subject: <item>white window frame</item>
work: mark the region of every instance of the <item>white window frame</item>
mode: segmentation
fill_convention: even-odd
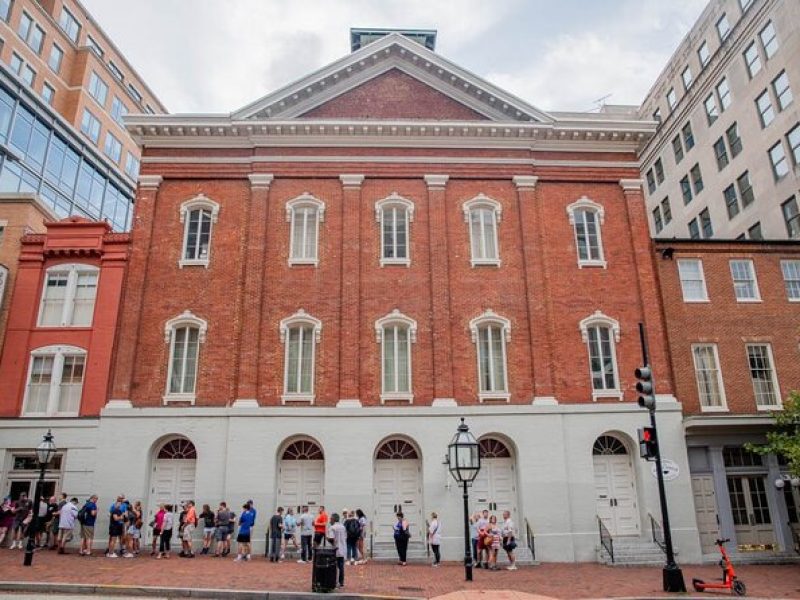
[[[620,342],[620,326],[618,321],[606,315],[597,309],[592,315],[583,319],[579,322],[579,328],[582,340],[586,346],[590,380],[590,385],[592,388],[592,399],[595,403],[599,398],[615,398],[619,400],[623,400],[623,393],[620,386],[620,375],[618,365],[616,344]],[[612,365],[614,372],[615,388],[598,390],[594,389],[593,380],[593,374],[591,368],[591,350],[589,346],[589,329],[596,326],[608,327],[611,333],[610,338]]]
[[[397,265],[410,266],[411,262],[410,252],[411,248],[410,237],[411,224],[414,219],[415,206],[413,202],[399,195],[395,191],[388,196],[380,200],[375,203],[375,215],[376,221],[379,225],[380,264],[382,267],[386,265]],[[386,258],[384,255],[384,238],[383,234],[385,209],[401,208],[405,210],[406,214],[405,224],[406,230],[406,256],[403,258]]]
[[[162,399],[165,404],[172,402],[187,402],[193,405],[196,401],[198,378],[200,371],[200,345],[205,343],[207,335],[208,325],[207,321],[195,315],[189,310],[185,310],[182,314],[166,321],[164,328],[164,340],[168,347],[168,353],[167,358],[168,362],[167,375],[165,386],[165,392]],[[186,326],[198,328],[198,350],[195,376],[194,393],[174,393],[170,391],[170,383],[172,379],[173,361],[175,338],[174,332],[177,328]]]
[[[9,272],[8,268],[4,265],[0,263],[0,309],[2,309],[5,292],[8,283],[9,277]],[[3,221],[0,221],[0,232],[2,231]],[[2,242],[2,233],[0,233],[0,243]]]
[[[710,301],[709,298],[704,272],[703,260],[699,258],[684,258],[677,260],[677,270],[684,303],[706,303]],[[694,262],[698,263],[699,267],[700,281],[702,282],[703,298],[687,298],[680,269],[680,265],[683,263],[688,263],[690,262]]]
[[[724,385],[724,379],[722,375],[717,343],[703,343],[699,342],[691,344],[691,350],[698,396],[698,401],[702,412],[728,412],[727,400]],[[703,395],[700,384],[696,350],[696,349],[710,347],[712,350],[716,373],[717,384],[720,397],[720,406],[715,406],[705,405],[703,402]]]
[[[305,402],[311,404],[315,403],[316,377],[316,350],[321,338],[322,322],[318,319],[307,313],[303,309],[299,309],[296,313],[280,321],[279,329],[281,343],[284,343],[283,394],[280,401],[284,404],[298,402]],[[313,329],[311,360],[311,393],[302,393],[288,392],[289,344],[289,330],[296,325],[303,326],[309,326]]]
[[[201,194],[183,202],[180,207],[180,222],[184,224],[183,239],[180,257],[178,263],[180,269],[186,266],[201,266],[208,268],[210,260],[214,227],[218,220],[220,205],[216,202],[202,194]],[[195,210],[209,210],[211,214],[211,226],[209,234],[208,250],[205,258],[185,259],[186,254],[190,222],[188,215]]]
[[[783,409],[782,399],[772,347],[772,344],[768,342],[748,342],[745,348],[748,374],[751,378],[757,410],[774,411]],[[776,398],[776,404],[764,405],[758,404],[758,396],[755,387],[755,381],[752,376],[749,359],[750,355],[749,350],[751,346],[765,346],[767,350],[767,354],[770,364],[770,369],[771,379]]]
[[[307,192],[287,202],[285,207],[286,215],[286,220],[290,225],[289,248],[288,265],[312,265],[317,266],[319,262],[320,224],[324,221],[325,209],[326,207],[324,202]],[[296,208],[316,208],[317,214],[314,233],[315,237],[315,251],[313,257],[302,256],[297,258],[294,257]]]
[[[380,360],[381,364],[381,393],[380,398],[382,404],[388,401],[405,401],[412,405],[414,396],[413,391],[413,367],[412,363],[413,357],[412,344],[416,343],[418,326],[415,320],[401,313],[398,309],[394,309],[392,312],[375,321],[376,342],[381,344]],[[384,354],[385,350],[384,339],[385,328],[391,326],[404,326],[408,332],[408,392],[387,391],[384,387]]]
[[[721,44],[727,40],[730,35],[731,31],[731,27],[728,19],[726,13],[723,13],[716,22],[716,28],[718,35]],[[724,23],[724,28],[720,26]]]
[[[499,239],[499,231],[498,224],[502,222],[502,205],[497,201],[481,193],[462,204],[462,208],[464,220],[468,227],[470,242],[470,246],[471,266],[501,266]],[[472,211],[482,209],[489,210],[492,215],[492,222],[494,242],[493,257],[483,258],[476,258],[473,253],[473,247],[474,245],[471,218]],[[485,251],[485,240],[481,239],[480,241]],[[484,255],[488,254],[484,251]]]
[[[787,271],[790,265],[797,270],[798,276],[797,280],[792,279],[791,281],[796,281],[800,282],[800,259],[785,259],[780,261],[781,265],[781,271],[788,302],[800,302],[800,293],[795,297],[791,296],[790,290],[788,284],[790,280],[787,277]],[[2,302],[2,293],[0,293],[0,306]]]
[[[603,206],[585,196],[583,196],[566,207],[569,222],[573,229],[573,232],[578,268],[591,267],[596,267],[607,268],[607,263],[605,256],[602,235],[602,228],[604,223],[605,211]],[[593,212],[595,216],[597,228],[597,237],[599,258],[594,258],[580,259],[578,236],[576,217],[576,212],[582,210]]]
[[[744,258],[734,258],[729,261],[729,268],[732,280],[735,298],[738,303],[756,303],[761,302],[761,298],[754,261],[752,259]],[[736,283],[737,281],[734,276],[734,263],[740,263],[749,265],[749,273],[752,277],[752,284],[754,292],[754,298],[740,298],[736,292]]]
[[[476,353],[476,372],[478,396],[479,402],[492,401],[502,401],[509,402],[511,397],[509,390],[508,369],[508,353],[507,346],[511,339],[511,321],[499,315],[489,308],[483,313],[469,322],[469,327],[472,341],[475,345]],[[503,390],[489,391],[481,391],[480,345],[479,329],[488,325],[499,327],[502,335],[503,376],[505,385]]]
[[[29,353],[28,365],[22,411],[21,416],[28,417],[32,416],[41,417],[73,417],[78,416],[82,400],[83,386],[86,380],[86,370],[88,365],[86,349],[69,345],[52,345],[35,349]],[[58,412],[58,406],[60,399],[60,389],[65,356],[77,356],[84,356],[84,367],[80,398],[77,412]],[[53,365],[47,407],[45,413],[32,413],[27,410],[29,399],[31,374],[33,370],[34,357],[53,356]]]
[[[100,283],[100,270],[97,266],[83,263],[64,263],[54,265],[45,270],[44,278],[42,284],[37,322],[37,327],[44,328],[87,328],[92,326],[98,291]],[[49,276],[53,272],[67,272],[68,280],[59,324],[46,325],[42,323],[44,312],[47,283]],[[74,314],[78,277],[80,272],[92,272],[97,275],[92,312],[92,318],[87,324],[71,324]]]
[[[682,79],[685,91],[688,92],[691,87],[693,83],[693,76],[691,70],[691,65],[686,65],[681,74]]]

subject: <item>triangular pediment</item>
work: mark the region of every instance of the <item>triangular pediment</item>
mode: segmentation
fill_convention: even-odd
[[[405,120],[412,119],[455,121],[479,120],[550,123],[554,121],[551,116],[399,34],[393,33],[231,114],[236,120],[265,119],[283,120],[292,118]]]

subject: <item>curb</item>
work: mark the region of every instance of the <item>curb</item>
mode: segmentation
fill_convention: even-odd
[[[220,599],[231,600],[318,600],[322,598],[330,598],[334,600],[425,600],[419,597],[411,597],[384,595],[349,593],[334,593],[326,594],[310,592],[271,591],[195,588],[155,587],[147,586],[104,585],[0,581],[0,592],[17,592],[34,593],[44,595],[53,594],[93,595],[151,597]]]

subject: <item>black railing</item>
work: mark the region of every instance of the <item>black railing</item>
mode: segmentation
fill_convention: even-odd
[[[614,563],[613,539],[609,531],[604,524],[598,515],[597,518],[599,528],[600,542],[602,546],[607,552],[609,555],[611,562]]]
[[[666,545],[664,539],[664,534],[663,529],[661,523],[656,520],[652,515],[653,514],[648,513],[648,517],[650,522],[652,541],[662,550],[662,552],[666,553]]]
[[[371,520],[369,523],[369,557],[371,561],[374,557],[374,549],[373,551],[374,536],[373,523]]]
[[[533,531],[531,527],[527,518],[525,518],[526,540],[527,546],[531,553],[531,560],[534,561],[536,560],[535,544],[535,539]]]
[[[423,536],[425,542],[426,550],[426,558],[430,558],[431,553],[430,538],[429,534],[430,528],[430,523],[426,519],[425,524],[425,528]]]

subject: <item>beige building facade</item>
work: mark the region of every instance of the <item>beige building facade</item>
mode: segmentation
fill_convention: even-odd
[[[673,55],[640,107],[640,115],[660,122],[659,129],[640,155],[651,234],[658,238],[800,239],[800,104],[795,97],[800,89],[800,3],[793,0],[711,0]]]

